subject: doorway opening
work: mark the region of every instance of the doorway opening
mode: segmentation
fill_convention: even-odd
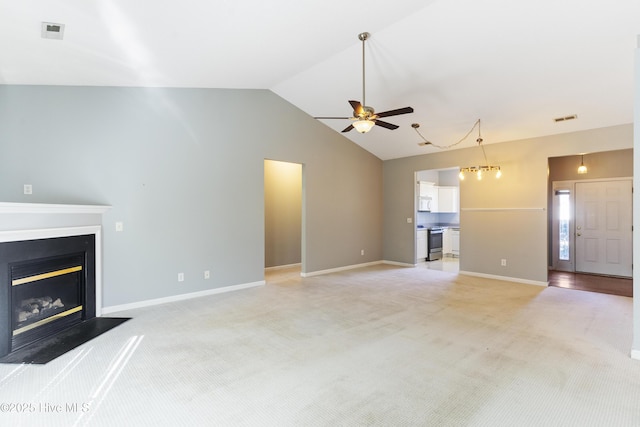
[[[622,179],[592,180],[553,182],[552,223],[552,270],[561,271],[624,277],[632,277],[632,179]]]
[[[549,188],[548,244],[549,285],[554,286],[627,296],[632,294],[632,246],[633,222],[632,213],[633,149],[618,150],[549,158]],[[588,169],[586,173],[577,171],[583,162]]]
[[[414,222],[416,226],[414,230],[415,265],[426,268],[454,272],[459,272],[460,242],[460,197],[459,168],[450,168],[419,171],[415,172],[415,210]]]
[[[293,271],[299,273],[304,270],[304,251],[303,184],[303,164],[264,159],[264,189],[265,269],[271,272],[285,269],[289,275]]]

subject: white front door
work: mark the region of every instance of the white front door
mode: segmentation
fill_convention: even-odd
[[[575,221],[576,271],[580,272],[630,277],[632,276],[632,180],[616,180],[612,181],[588,182],[576,182],[576,210]]]

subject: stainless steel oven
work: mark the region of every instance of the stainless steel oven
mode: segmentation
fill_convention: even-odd
[[[443,241],[444,227],[429,227],[427,231],[427,256],[426,261],[431,261],[435,260],[442,259],[443,253]]]

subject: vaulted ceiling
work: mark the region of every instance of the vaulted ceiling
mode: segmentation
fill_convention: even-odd
[[[312,116],[351,116],[352,110],[347,101],[362,99],[362,44],[357,35],[365,31],[372,35],[366,42],[366,103],[380,111],[412,106],[414,113],[384,119],[401,127],[393,131],[377,126],[366,135],[352,131],[343,135],[384,160],[438,151],[432,146],[418,146],[423,141],[410,125],[416,122],[426,139],[441,146],[458,142],[480,118],[485,144],[629,123],[633,122],[634,58],[640,32],[640,2],[636,0],[542,0],[524,3],[511,0],[420,0],[349,2],[342,0],[305,1],[283,0],[135,0],[0,0],[0,84],[196,87],[203,88],[268,88]],[[41,39],[41,22],[65,23],[63,40]],[[322,121],[338,132],[350,124],[348,119]],[[474,135],[453,148],[476,145]],[[577,115],[577,119],[555,123],[554,118]]]

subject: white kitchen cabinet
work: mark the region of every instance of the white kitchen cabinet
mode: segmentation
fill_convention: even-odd
[[[433,192],[436,187],[434,182],[420,181],[418,182],[419,194],[419,195],[424,197],[429,196],[431,196]]]
[[[434,212],[434,208],[437,206],[438,192],[438,187],[435,186],[433,182],[420,181],[418,184],[418,191],[419,195],[418,200],[418,211]]]
[[[449,213],[454,213],[458,212],[458,188],[454,187],[438,186],[436,191],[438,192],[437,197],[438,200],[436,205],[437,209],[433,210],[432,208],[432,212]]]
[[[428,251],[427,232],[426,228],[417,230],[416,243],[416,255],[418,262],[423,261],[426,259]]]
[[[460,247],[459,238],[460,233],[459,229],[451,229],[451,253],[455,256],[459,256],[459,251]]]
[[[443,254],[444,256],[448,255],[452,255],[452,233],[453,229],[445,228],[443,234]]]
[[[418,184],[418,211],[425,211],[435,213],[454,213],[458,212],[458,187],[450,186],[437,186],[430,182],[420,181]]]

